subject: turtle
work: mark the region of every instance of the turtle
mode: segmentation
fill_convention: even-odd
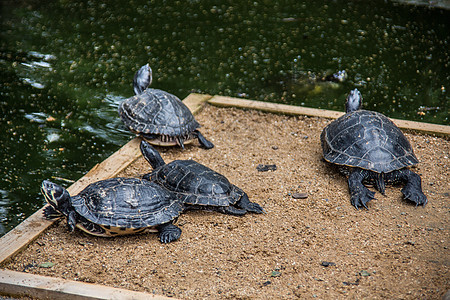
[[[418,205],[425,205],[428,201],[422,190],[420,176],[412,171],[408,167],[418,164],[419,162],[413,151],[411,144],[399,128],[387,117],[380,113],[361,109],[362,103],[362,96],[358,89],[354,89],[348,94],[345,107],[346,114],[333,121],[323,129],[320,139],[324,158],[327,162],[341,166],[339,170],[348,176],[348,184],[352,204],[357,208],[367,207],[367,203],[375,197],[375,192],[369,190],[363,183],[373,183],[376,189],[384,195],[385,191],[385,184],[405,183],[402,191],[404,198]]]
[[[201,146],[207,149],[213,148],[214,144],[205,138],[198,129],[200,125],[195,119],[188,107],[176,96],[165,91],[157,89],[149,88],[152,81],[152,71],[148,63],[139,69],[136,73],[133,81],[135,96],[128,98],[121,102],[118,109],[119,115],[125,125],[128,129],[144,138],[154,145],[165,146],[173,146],[178,145],[184,149],[184,145],[192,142],[194,138],[197,138]]]
[[[315,73],[311,71],[301,70],[293,70],[293,71],[285,75],[281,78],[277,76],[276,83],[282,90],[287,92],[290,94],[309,96],[320,94],[326,91],[330,92],[333,90],[340,90],[347,78],[347,72],[344,70],[339,70],[333,73],[329,70],[322,73]]]
[[[140,144],[141,151],[144,157],[153,167],[153,171],[143,176],[144,179],[149,180],[158,184],[177,194],[187,209],[204,209],[216,211],[224,214],[237,215],[243,215],[248,212],[257,213],[264,213],[264,209],[257,203],[250,202],[247,194],[240,188],[230,183],[226,177],[199,163],[193,160],[176,160],[166,164],[157,150],[144,140]]]
[[[158,232],[159,238],[162,243],[167,243],[177,240],[181,234],[181,229],[172,223],[185,208],[172,192],[152,182],[136,178],[122,178],[118,177],[91,183],[76,196],[71,196],[65,188],[48,180],[44,180],[41,185],[41,192],[49,205],[44,210],[44,218],[51,219],[63,216],[67,217],[67,225],[71,233],[76,227],[91,235],[103,237],[112,237],[120,235],[135,234],[145,231]]]

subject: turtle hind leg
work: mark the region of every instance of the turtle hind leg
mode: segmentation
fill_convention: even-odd
[[[171,223],[167,223],[157,226],[158,234],[159,240],[160,238],[161,243],[169,243],[175,241],[179,239],[181,235],[181,229]]]
[[[250,202],[250,201],[247,194],[243,191],[238,188],[242,193],[240,200],[234,205],[240,208],[244,209],[248,212],[260,214],[265,213],[265,211],[258,203]]]
[[[200,132],[201,131],[195,130],[193,133],[194,137],[196,137],[201,145],[205,148],[208,149],[210,149],[214,147],[214,144],[206,139]]]
[[[405,186],[401,191],[405,198],[413,202],[417,205],[421,205],[425,206],[427,202],[427,198],[422,191],[421,180],[420,176],[412,171],[406,168],[399,170],[392,176],[398,177],[400,181],[406,182]]]
[[[367,204],[370,200],[374,199],[375,192],[369,190],[361,183],[365,179],[369,177],[369,171],[364,170],[355,168],[350,174],[348,179],[348,183],[352,206],[353,204],[357,210],[361,207],[365,207],[367,210]]]
[[[221,213],[231,215],[238,216],[242,216],[246,214],[247,212],[247,210],[234,207],[235,206],[220,206],[213,209]]]
[[[232,206],[224,206],[204,205],[199,205],[185,204],[185,211],[192,210],[202,210],[213,211],[218,212],[223,214],[239,216],[246,215],[247,211],[248,210],[239,208]]]

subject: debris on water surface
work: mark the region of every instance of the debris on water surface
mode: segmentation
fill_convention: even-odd
[[[308,194],[306,193],[293,193],[292,196],[292,198],[297,199],[304,199],[308,198]]]
[[[69,183],[73,183],[76,181],[74,180],[65,178],[56,176],[51,176],[52,179],[63,181]]]
[[[274,171],[278,168],[277,167],[275,164],[258,164],[256,168],[259,172]]]

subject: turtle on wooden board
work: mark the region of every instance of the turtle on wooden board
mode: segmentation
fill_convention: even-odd
[[[179,98],[174,95],[162,90],[149,88],[152,81],[152,70],[147,63],[137,71],[133,80],[135,96],[124,100],[119,106],[118,112],[122,120],[128,129],[144,138],[152,144],[162,146],[171,146],[180,145],[184,150],[184,145],[190,143],[197,138],[201,146],[207,149],[211,149],[215,146],[203,136],[198,129],[200,126],[189,109]]]
[[[158,184],[177,194],[187,209],[205,209],[217,211],[225,214],[238,215],[243,215],[248,212],[257,213],[264,213],[264,209],[258,204],[250,201],[247,194],[240,188],[230,183],[226,177],[199,163],[193,160],[176,160],[166,164],[160,155],[158,151],[145,141],[142,141],[140,147],[142,153],[144,157],[153,167],[153,172],[144,175],[144,179],[149,180]]]
[[[76,196],[70,196],[66,189],[45,179],[41,186],[41,191],[49,205],[44,210],[44,216],[49,219],[66,216],[69,231],[73,232],[75,227],[91,235],[105,237],[140,233],[146,231],[157,232],[161,243],[167,243],[177,240],[181,234],[181,229],[171,223],[180,215],[184,208],[182,204],[173,193],[152,182],[134,178],[113,178],[96,182],[89,185]]]
[[[374,198],[375,193],[364,186],[362,182],[373,182],[377,190],[385,194],[385,184],[405,183],[402,192],[405,198],[413,202],[417,205],[423,205],[427,204],[427,198],[422,191],[420,176],[412,171],[407,167],[415,165],[419,162],[408,140],[399,128],[388,118],[380,113],[361,109],[362,101],[362,95],[356,88],[349,93],[346,103],[346,114],[335,120],[325,127],[321,134],[321,142],[324,159],[328,162],[342,166],[341,171],[348,175],[348,183],[352,204],[357,208],[363,207],[367,208],[367,203]]]

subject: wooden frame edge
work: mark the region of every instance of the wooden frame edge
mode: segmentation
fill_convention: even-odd
[[[214,96],[208,100],[208,103],[219,107],[234,107],[244,109],[252,109],[274,113],[280,113],[290,115],[302,115],[332,119],[335,119],[345,114],[344,113],[330,110],[319,109],[282,104],[258,101],[222,96]],[[400,128],[424,133],[428,133],[446,136],[450,136],[450,126],[429,123],[395,119],[390,119]]]
[[[62,279],[8,270],[0,270],[0,295],[6,295],[16,297],[29,297],[43,299],[59,299],[63,300],[68,299],[130,299],[142,300],[147,299],[160,300],[175,299],[162,296],[116,288],[95,284]]]

